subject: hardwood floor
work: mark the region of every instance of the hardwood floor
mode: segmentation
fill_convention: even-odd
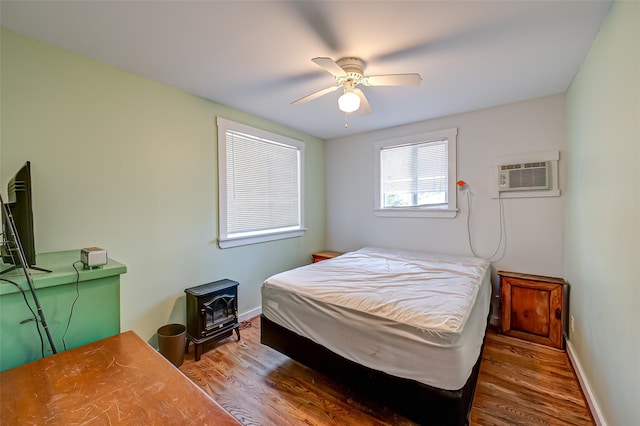
[[[199,362],[194,362],[193,346],[180,369],[185,375],[202,388],[233,416],[245,425],[413,425],[411,421],[381,406],[374,406],[339,384],[275,351],[259,343],[259,316],[250,321],[248,327],[241,330],[242,341],[238,342],[233,337],[207,346]],[[586,405],[574,372],[564,351],[500,335],[490,332],[487,336],[476,393],[471,414],[471,425],[595,425]]]
[[[595,424],[578,383],[577,377],[565,351],[490,332],[485,345],[478,384],[471,414],[472,425],[591,425]]]

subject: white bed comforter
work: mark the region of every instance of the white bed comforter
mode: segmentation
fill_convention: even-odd
[[[273,286],[317,300],[413,326],[421,329],[455,334],[461,330],[475,301],[479,289],[489,264],[486,260],[475,258],[457,258],[448,256],[372,248],[364,248],[321,263],[314,264],[277,274],[266,281],[265,286]]]

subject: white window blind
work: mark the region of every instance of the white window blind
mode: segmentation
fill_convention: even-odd
[[[375,144],[378,157],[376,164],[376,191],[377,203],[375,214],[379,216],[396,217],[442,217],[451,218],[457,215],[455,186],[456,178],[456,159],[457,129],[453,128],[432,132],[405,136],[400,138],[380,141]]]
[[[221,127],[221,119],[218,119],[220,136],[225,137],[220,141],[225,146],[219,149],[220,164],[220,246],[223,248],[301,235],[303,230],[302,215],[302,172],[303,144],[284,137],[224,120]]]
[[[448,157],[447,140],[390,147],[381,150],[383,208],[398,207],[412,207],[446,205],[448,198],[448,178],[447,171]]]

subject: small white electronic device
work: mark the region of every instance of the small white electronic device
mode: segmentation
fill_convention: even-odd
[[[105,265],[108,263],[107,251],[104,249],[96,247],[89,247],[81,249],[81,260],[85,267],[93,267]]]

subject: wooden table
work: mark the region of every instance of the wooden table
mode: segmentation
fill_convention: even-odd
[[[130,331],[10,369],[0,373],[0,425],[46,424],[103,424],[168,425],[172,424],[189,425],[239,425],[237,421],[225,411],[203,391],[188,379],[166,359],[135,334]]]

